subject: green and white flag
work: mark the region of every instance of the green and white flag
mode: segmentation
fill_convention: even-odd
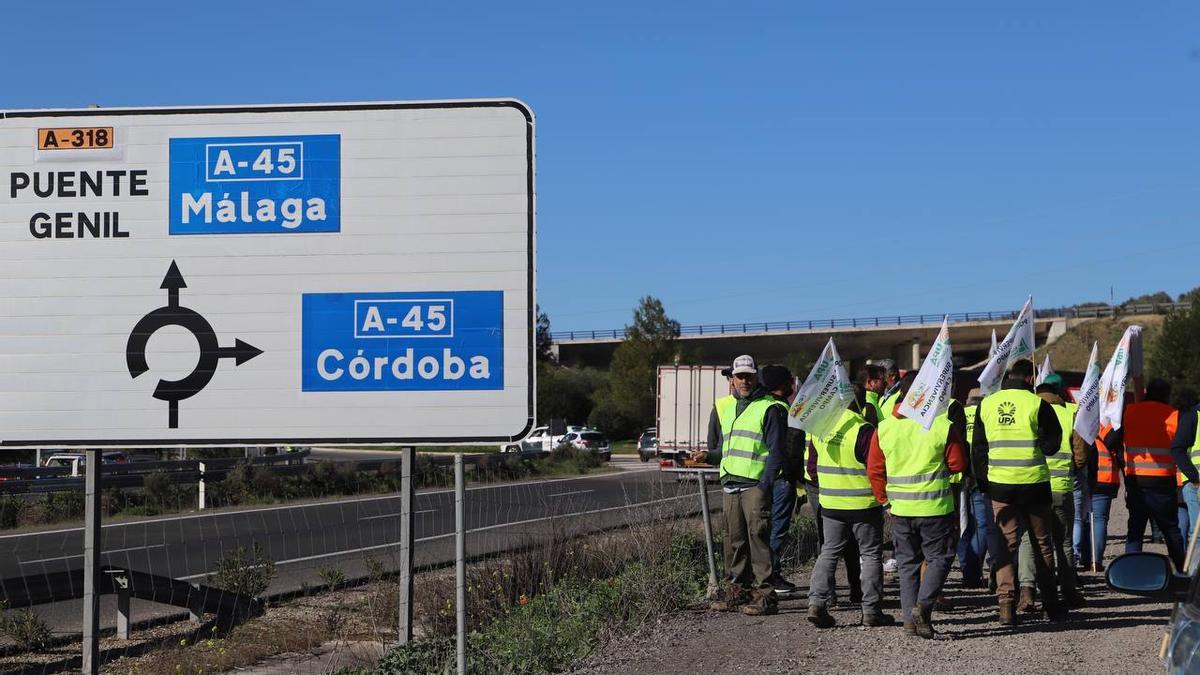
[[[928,431],[937,417],[948,408],[953,388],[953,373],[952,350],[949,337],[947,320],[944,318],[942,327],[934,343],[925,358],[911,388],[898,408],[899,414],[917,421]]]
[[[801,429],[820,439],[830,433],[845,409],[854,398],[854,388],[832,338],[830,338],[820,357],[799,389],[789,409],[789,427]]]
[[[1035,349],[1032,297],[1030,295],[1006,336],[996,347],[987,365],[978,379],[983,395],[987,396],[1000,390],[1004,375],[1014,362],[1020,359],[1031,356]]]
[[[1083,439],[1089,445],[1095,442],[1099,429],[1099,398],[1101,371],[1098,361],[1098,342],[1094,342],[1082,385],[1076,395],[1076,402],[1079,406],[1074,423],[1074,429]]]
[[[1049,375],[1056,373],[1051,365],[1051,361],[1049,353],[1047,353],[1044,358],[1043,362],[1037,374],[1035,381],[1035,386],[1041,385]]]
[[[1140,356],[1141,349],[1140,326],[1132,325],[1127,328],[1101,376],[1099,388],[1099,426],[1111,425],[1114,430],[1121,428],[1123,421],[1124,399],[1127,379],[1130,374],[1130,365],[1135,352]]]

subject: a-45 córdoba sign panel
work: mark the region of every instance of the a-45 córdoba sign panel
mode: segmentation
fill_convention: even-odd
[[[534,202],[533,118],[526,105],[507,100],[236,107],[0,111],[0,445],[81,446],[502,441],[523,436],[533,418]]]

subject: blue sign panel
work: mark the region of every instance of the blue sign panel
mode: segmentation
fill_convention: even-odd
[[[305,293],[302,299],[302,391],[499,390],[503,388],[503,291],[460,291],[440,292]]]
[[[169,234],[174,235],[309,232],[340,232],[340,135],[300,135],[293,136],[170,138],[170,179]]]

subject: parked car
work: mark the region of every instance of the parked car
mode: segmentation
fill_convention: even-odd
[[[585,429],[580,431],[570,432],[563,437],[562,442],[573,446],[578,449],[589,451],[600,457],[601,461],[611,461],[611,444],[604,434],[596,430]]]
[[[73,452],[57,452],[50,455],[44,460],[42,465],[46,467],[68,467],[72,469],[71,476],[81,475],[87,462],[87,453],[82,451]],[[102,464],[124,464],[130,462],[129,457],[124,451],[104,451],[101,456]]]
[[[549,456],[553,449],[564,442],[565,436],[571,433],[577,433],[587,430],[587,427],[579,425],[567,425],[565,434],[557,435],[552,435],[549,426],[542,426],[534,428],[525,438],[518,442],[502,444],[499,449],[503,453],[519,453],[524,457],[532,458]]]
[[[648,428],[638,437],[638,453],[641,461],[646,462],[658,455],[657,447],[658,441],[656,428]]]
[[[1106,580],[1109,587],[1120,592],[1145,596],[1176,603],[1168,633],[1164,652],[1166,671],[1170,675],[1200,672],[1200,610],[1200,567],[1195,559],[1197,551],[1193,550],[1189,558],[1192,562],[1188,575],[1176,573],[1169,557],[1158,553],[1144,552],[1127,553],[1119,556],[1110,563],[1106,571]],[[1195,538],[1190,543],[1195,550]]]

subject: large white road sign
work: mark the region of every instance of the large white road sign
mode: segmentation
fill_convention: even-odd
[[[0,111],[0,446],[88,446],[384,442],[489,442],[522,437],[533,418],[534,206],[533,116],[525,105],[508,100],[241,107]]]

